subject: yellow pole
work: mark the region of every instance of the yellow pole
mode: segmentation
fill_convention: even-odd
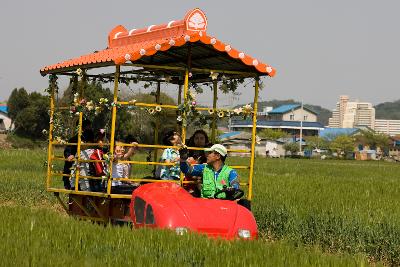
[[[249,178],[248,185],[249,183],[248,195],[247,199],[251,201],[252,195],[252,186],[254,171],[255,151],[256,136],[257,116],[258,97],[259,85],[259,77],[255,78],[255,89],[254,98],[253,119],[252,137],[251,148],[251,154],[250,165]]]
[[[189,71],[187,68],[185,71],[184,83],[183,94],[183,100],[186,105],[187,103],[187,99],[188,87]],[[183,144],[185,144],[186,136],[186,125],[183,125],[182,128],[182,140]],[[183,115],[185,119],[185,121],[187,121],[186,114],[185,111]]]
[[[75,173],[75,191],[79,191],[79,184],[80,168],[79,170],[80,162],[81,142],[82,129],[83,115],[82,111],[80,111],[79,114],[79,121],[78,132],[77,151],[77,160],[75,160],[76,164]],[[86,85],[86,75],[84,74],[81,80],[82,81],[81,86],[79,92],[79,101],[82,99],[83,95],[84,88]]]
[[[179,84],[178,91],[178,107],[182,102],[182,88],[183,88],[182,84]],[[181,130],[181,128],[179,124],[177,124],[176,128],[179,133]],[[181,116],[183,115],[181,114],[179,114],[181,113],[177,111],[177,114]]]
[[[217,115],[216,111],[217,103],[217,90],[218,92],[217,80],[214,80],[213,83],[213,115],[212,126],[211,139],[212,143],[215,143],[216,139],[216,125]]]
[[[54,125],[53,121],[54,113],[54,97],[55,83],[54,81],[50,81],[49,85],[50,89],[50,116],[49,135],[48,153],[47,166],[47,173],[46,186],[46,190],[50,187],[51,181],[52,158],[52,151],[53,133],[53,129]]]
[[[188,84],[189,75],[189,71],[187,68],[185,71],[184,83],[183,94],[183,99],[185,106],[187,103]],[[182,140],[182,143],[185,144],[186,140],[186,126],[184,123],[182,126],[182,132],[181,136]],[[180,185],[183,186],[183,182],[184,176],[182,172],[180,174]],[[184,119],[185,120],[187,124],[187,115],[185,111],[184,111],[182,115]]]
[[[158,116],[154,119],[156,119],[155,123],[154,136],[154,144],[157,145],[158,143],[159,134],[160,120]],[[158,80],[157,84],[156,99],[156,103],[159,104],[160,104],[160,83]],[[155,163],[158,159],[158,149],[155,149],[154,152],[154,161]],[[154,166],[154,171],[156,171],[156,167],[158,166]]]
[[[114,89],[113,102],[114,104],[112,108],[112,116],[110,146],[110,156],[109,177],[107,183],[107,194],[111,194],[111,190],[112,170],[112,164],[114,156],[115,131],[116,117],[117,108],[115,104],[117,103],[118,97],[118,90],[120,71],[120,66],[116,64],[116,68],[114,80]]]

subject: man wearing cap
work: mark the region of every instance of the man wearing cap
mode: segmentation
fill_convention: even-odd
[[[188,152],[187,148],[182,148],[179,150],[180,154],[180,168],[183,173],[195,176],[201,176],[203,179],[203,184],[201,190],[201,197],[206,198],[211,198],[226,199],[227,197],[226,191],[239,189],[239,184],[238,175],[236,171],[225,164],[225,160],[227,156],[227,150],[222,144],[216,144],[209,148],[205,149],[207,156],[207,163],[192,166],[188,164],[187,160],[188,156]]]

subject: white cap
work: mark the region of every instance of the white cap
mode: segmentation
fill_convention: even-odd
[[[210,148],[206,148],[205,151],[208,152],[214,152],[212,151],[218,152],[222,157],[223,155],[223,157],[227,155],[227,150],[223,145],[219,144],[216,144],[214,145]]]

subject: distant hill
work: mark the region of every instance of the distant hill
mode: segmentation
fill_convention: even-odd
[[[390,102],[386,102],[376,105],[375,108],[376,119],[387,119],[400,120],[400,100],[396,100],[398,101]]]
[[[318,122],[319,122],[324,125],[328,125],[328,121],[331,116],[332,116],[332,112],[329,110],[317,105],[304,104],[304,107],[306,107],[314,111],[318,114]],[[271,106],[275,108],[281,105],[292,104],[301,104],[301,102],[296,101],[292,99],[287,99],[289,100],[279,100],[263,101],[259,102],[258,111],[262,111],[264,107]]]

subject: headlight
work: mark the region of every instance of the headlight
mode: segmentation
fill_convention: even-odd
[[[251,233],[250,230],[244,229],[239,229],[238,232],[238,236],[241,238],[245,239],[249,239],[251,237]]]
[[[176,227],[175,230],[176,234],[179,235],[183,235],[187,233],[188,232],[187,228],[183,227]]]

